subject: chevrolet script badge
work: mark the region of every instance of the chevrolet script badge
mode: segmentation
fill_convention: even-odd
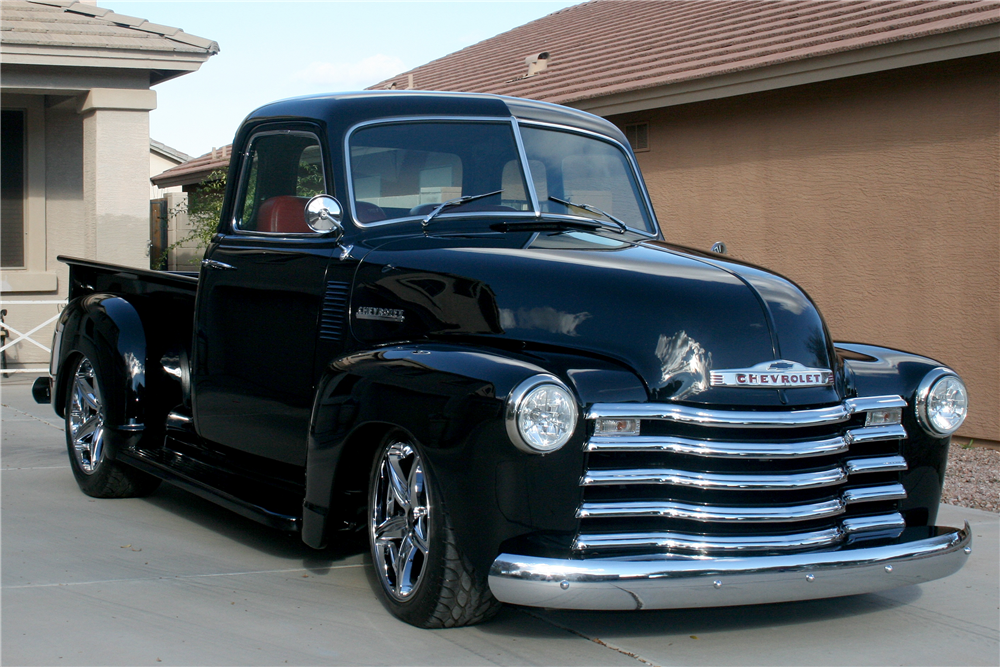
[[[405,315],[403,309],[393,309],[364,306],[356,309],[355,317],[359,319],[401,323],[405,321]]]
[[[827,369],[809,368],[795,362],[780,360],[771,362],[764,362],[749,368],[711,371],[710,378],[711,386],[751,388],[784,388],[829,386],[833,383],[833,372]]]

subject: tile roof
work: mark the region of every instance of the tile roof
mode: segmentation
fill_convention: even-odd
[[[1000,3],[995,1],[855,0],[838,1],[708,0],[595,0],[559,11],[389,79],[370,87],[496,93],[566,104],[584,100],[888,44],[1000,22]],[[547,52],[544,69],[530,77],[526,58]]]
[[[160,188],[178,185],[189,185],[201,182],[215,170],[228,170],[232,149],[231,144],[218,149],[215,148],[210,152],[171,168],[149,179]]]
[[[70,0],[1,0],[0,7],[2,14],[1,33],[3,45],[52,47],[98,48],[131,51],[153,51],[213,55],[219,52],[219,45],[214,41],[186,33],[178,28],[150,23],[144,19],[119,14],[103,8]]]

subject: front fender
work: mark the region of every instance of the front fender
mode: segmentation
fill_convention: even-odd
[[[531,376],[546,372],[560,377],[575,390],[580,406],[599,400],[644,400],[647,392],[634,374],[601,360],[570,355],[518,353],[460,345],[410,344],[377,349],[349,356],[331,363],[318,387],[309,438],[303,530],[303,540],[312,546],[323,547],[329,529],[363,527],[372,457],[381,437],[392,428],[402,429],[420,445],[434,484],[455,527],[460,547],[477,568],[487,569],[499,552],[501,543],[530,533],[572,536],[576,529],[575,510],[580,500],[579,480],[583,470],[585,427],[582,419],[571,441],[559,451],[544,455],[527,454],[515,448],[507,435],[503,418],[505,402],[512,389]]]
[[[915,409],[917,388],[922,379],[931,371],[944,365],[935,360],[909,353],[882,347],[851,343],[836,343],[837,353],[843,359],[854,394],[864,396],[899,395],[908,403],[903,412],[903,424],[908,436],[902,443],[901,455],[906,459],[908,468],[901,476],[901,481],[908,496],[899,504],[908,526],[921,525],[934,525],[939,507],[951,438],[932,436],[923,429],[917,421]]]
[[[109,426],[126,431],[141,431],[145,422],[143,402],[147,387],[146,378],[146,338],[143,324],[135,308],[123,298],[109,294],[93,293],[75,300],[68,305],[59,320],[62,333],[58,352],[60,363],[55,385],[53,401],[56,412],[64,417],[69,368],[64,362],[71,354],[87,353],[110,395],[124,399],[107,401]]]

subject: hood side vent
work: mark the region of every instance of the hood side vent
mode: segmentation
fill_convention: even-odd
[[[344,336],[344,327],[347,311],[350,283],[339,281],[328,281],[327,287],[323,302],[320,320],[320,339],[327,341],[341,341]]]

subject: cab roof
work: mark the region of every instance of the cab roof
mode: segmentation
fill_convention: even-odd
[[[610,122],[589,113],[545,102],[489,94],[399,90],[338,93],[292,98],[268,104],[252,112],[244,122],[253,124],[270,120],[309,119],[322,122],[332,134],[342,135],[351,127],[362,122],[392,118],[430,116],[506,117],[565,125],[602,134],[625,144],[626,140],[621,131]]]

